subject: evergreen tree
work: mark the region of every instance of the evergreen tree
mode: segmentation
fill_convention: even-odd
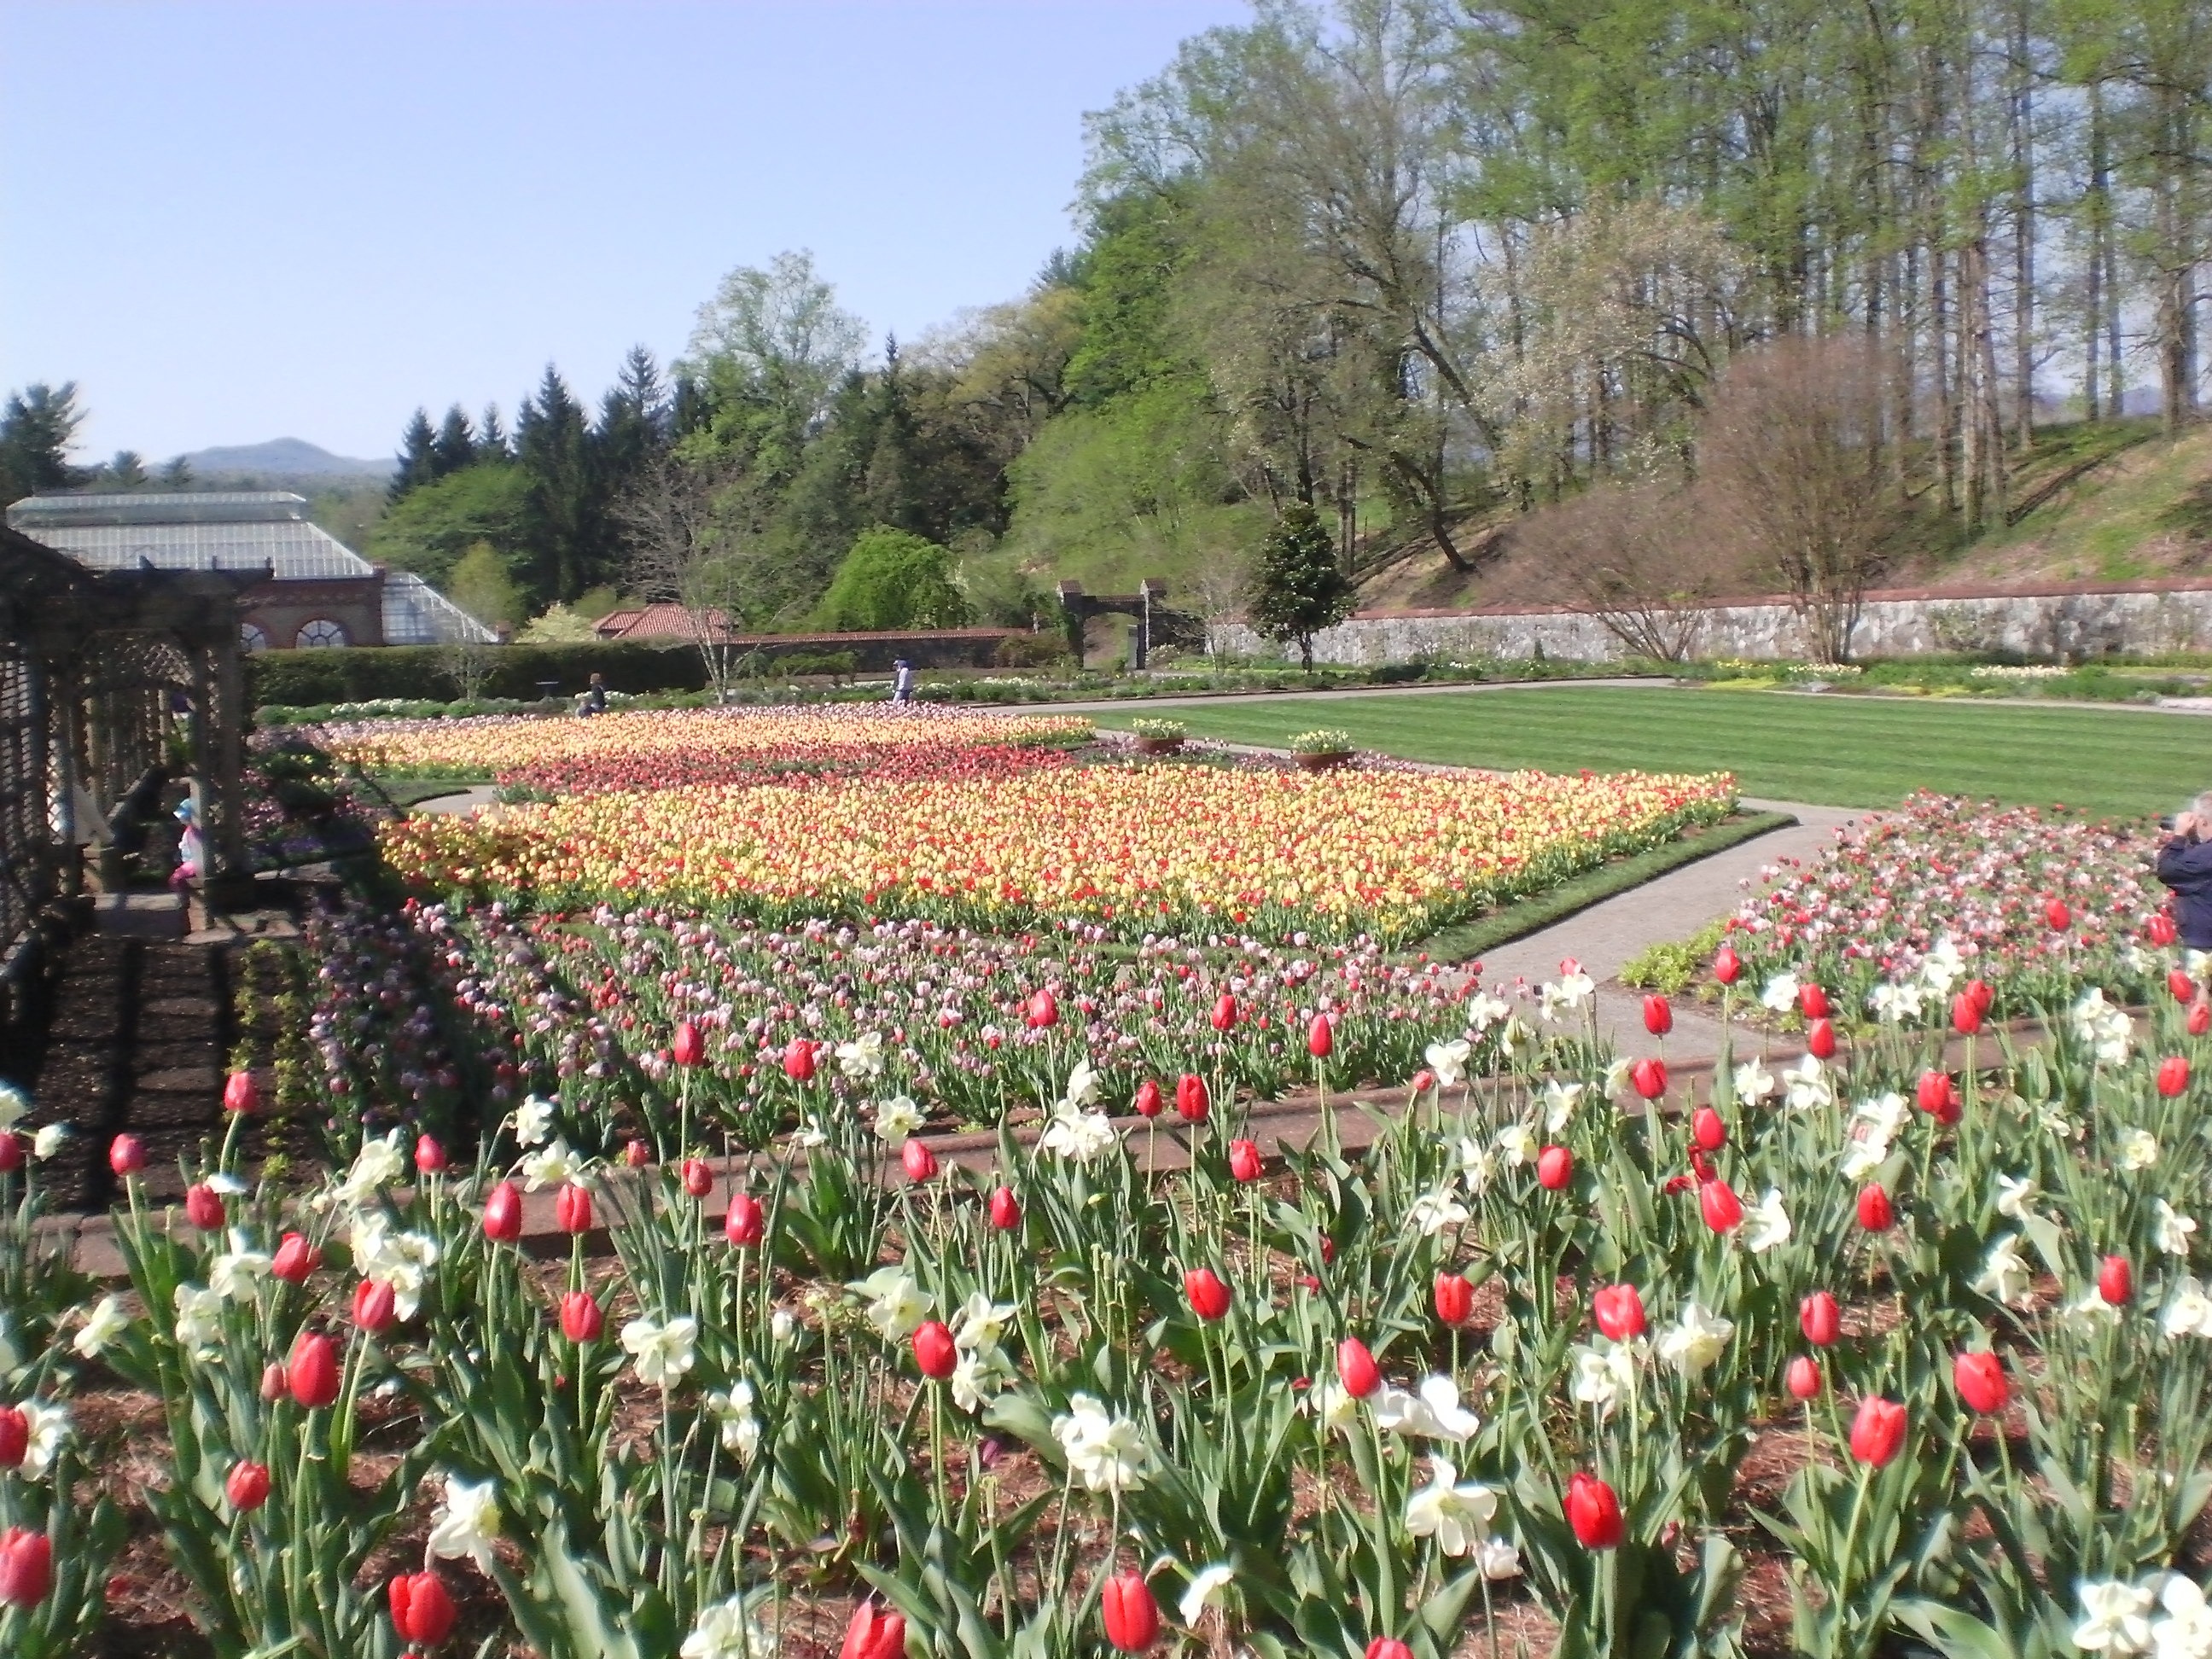
[[[429,421],[426,408],[418,407],[403,435],[395,470],[387,490],[388,502],[396,505],[415,489],[434,481],[438,476],[435,455],[437,435]]]
[[[84,481],[85,472],[68,461],[68,452],[86,415],[76,405],[76,384],[67,381],[58,388],[44,383],[32,383],[20,392],[11,392],[0,415],[0,499],[9,502],[33,493],[74,488]]]
[[[195,487],[197,480],[189,461],[184,455],[178,455],[166,464],[161,476],[162,489],[173,492],[189,491]]]
[[[528,483],[530,567],[528,579],[533,600],[542,604],[576,598],[599,577],[605,549],[594,544],[595,519],[586,415],[555,367],[549,364],[534,398],[525,402],[517,415],[516,455]]]
[[[1287,509],[1263,544],[1253,576],[1249,617],[1255,629],[1267,638],[1298,644],[1303,668],[1312,670],[1312,639],[1316,633],[1342,619],[1352,609],[1352,590],[1337,563],[1332,535],[1311,507],[1296,502]]]
[[[501,462],[512,459],[508,441],[497,404],[492,403],[487,404],[478,425],[476,447],[477,459],[482,461]]]
[[[432,447],[431,457],[434,477],[444,477],[472,464],[477,459],[475,437],[468,416],[457,403],[449,408],[439,428]]]
[[[125,491],[143,489],[149,483],[149,475],[145,468],[143,457],[136,451],[122,448],[100,470],[98,480],[99,487],[107,490]]]

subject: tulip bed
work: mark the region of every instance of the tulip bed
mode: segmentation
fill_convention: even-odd
[[[1917,1015],[1923,1000],[1940,1006],[1960,979],[1977,976],[2016,1003],[2068,1001],[2083,982],[2095,983],[2130,1001],[2162,991],[2167,968],[2145,939],[2171,928],[2157,920],[2167,896],[2151,873],[2155,843],[2145,827],[2033,809],[2008,809],[1924,793],[1909,798],[1898,813],[1856,821],[1836,832],[1836,844],[1814,863],[1784,868],[1728,922],[1728,939],[1756,980],[1786,969],[1827,986],[1853,1017],[1893,1019]]]
[[[1725,1655],[1741,1649],[1868,1659],[1908,1637],[1950,1658],[2212,1654],[2203,1510],[2212,1491],[2212,1293],[2199,1216],[2212,1175],[2203,990],[2132,1017],[2084,984],[2044,1047],[2018,1054],[1986,1032],[1960,1070],[1938,1071],[1943,1021],[1902,1020],[1776,1079],[1749,1060],[1686,1092],[1656,1041],[1634,1059],[1470,1003],[1361,1158],[1341,1156],[1330,1125],[1272,1172],[1244,1136],[1244,1106],[1198,1037],[1160,1120],[1132,1131],[1113,1122],[1073,991],[1028,998],[1026,1087],[1045,1133],[971,1171],[944,1163],[826,1048],[778,1071],[808,1133],[721,1179],[684,1139],[605,1163],[576,1152],[556,1102],[519,1101],[463,1175],[437,1142],[393,1133],[289,1207],[211,1147],[168,1225],[145,1206],[136,1147],[117,1144],[128,1294],[78,1281],[36,1243],[37,1164],[11,1134],[1,1159],[0,1304],[9,1346],[0,1417],[0,1651],[32,1659],[94,1650],[110,1602],[182,1609],[216,1655],[532,1653],[539,1659],[1092,1656],[1136,1651],[1436,1659],[1527,1646],[1573,1655]],[[661,979],[657,1026],[738,942],[696,924],[604,916],[574,956]],[[666,1031],[672,1067],[700,1076],[752,1053],[753,1032],[690,1021]],[[520,1250],[522,1190],[550,1191],[574,1249],[535,1261]],[[1139,1155],[1164,1132],[1188,1146],[1190,1167],[1161,1173]],[[1335,1051],[1327,1017],[1303,1027],[1307,1050]],[[494,951],[548,940],[511,927]]]

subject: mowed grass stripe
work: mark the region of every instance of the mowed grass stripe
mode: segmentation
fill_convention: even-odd
[[[1573,688],[1315,701],[1298,697],[1172,710],[1198,736],[1276,746],[1312,727],[1342,727],[1359,746],[1413,759],[1498,769],[1735,772],[1745,794],[1852,807],[1891,806],[1916,788],[2045,806],[2056,803],[2112,815],[2159,814],[2212,784],[2212,721],[2203,717],[2014,703],[1965,703],[1668,688]],[[1099,716],[1105,725],[1127,724],[1119,714]]]

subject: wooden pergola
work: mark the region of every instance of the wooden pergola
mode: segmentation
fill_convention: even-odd
[[[188,787],[207,850],[202,887],[225,887],[247,876],[241,776],[245,714],[239,596],[266,573],[92,569],[16,532],[0,526],[0,972],[15,957],[47,908],[81,891],[87,805],[107,820],[125,800],[181,781]]]

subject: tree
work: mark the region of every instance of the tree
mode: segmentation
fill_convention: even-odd
[[[799,439],[826,410],[831,392],[855,366],[866,334],[860,320],[836,306],[835,288],[817,273],[811,251],[779,252],[766,269],[739,266],[723,277],[714,300],[699,309],[684,370],[702,384],[719,406],[763,408],[782,429],[787,442]]]
[[[1263,544],[1253,571],[1249,601],[1251,625],[1266,638],[1298,644],[1303,668],[1312,670],[1312,641],[1315,635],[1344,618],[1352,608],[1352,590],[1338,564],[1332,535],[1310,507],[1297,502],[1287,508]]]
[[[430,451],[431,482],[473,464],[477,458],[474,433],[468,416],[457,403],[450,406],[439,428]]]
[[[489,541],[479,539],[472,544],[453,566],[444,591],[454,605],[480,622],[493,627],[517,624],[526,613],[522,597],[507,571],[506,562]]]
[[[529,480],[517,466],[481,463],[408,494],[377,521],[368,539],[368,556],[392,568],[413,572],[442,591],[448,586],[456,565],[477,543],[486,543],[501,556],[511,575],[528,563]]]
[[[143,489],[150,481],[142,455],[134,450],[120,449],[98,471],[97,485],[101,490],[130,491]]]
[[[161,485],[165,490],[174,492],[188,491],[195,487],[196,477],[187,458],[180,454],[165,464],[161,475]]]
[[[526,399],[517,415],[515,463],[526,482],[528,508],[526,538],[530,556],[528,583],[532,599],[540,603],[574,598],[599,578],[607,552],[600,502],[593,492],[586,415],[556,368],[549,363],[533,399]]]
[[[1666,483],[1604,482],[1561,503],[1541,508],[1516,526],[1511,538],[1514,558],[1544,570],[1558,585],[1568,606],[1595,619],[1632,654],[1667,661],[1686,659],[1694,651],[1705,620],[1704,606],[1717,594],[1733,572],[1725,539],[1713,535],[1709,505],[1698,489]]]
[[[76,432],[87,416],[76,404],[77,387],[72,380],[58,387],[33,382],[19,392],[11,392],[0,415],[0,500],[11,502],[32,493],[74,488],[83,481],[85,473],[67,459]]]
[[[971,611],[954,578],[952,556],[947,549],[903,531],[880,525],[861,534],[848,552],[818,610],[817,619],[822,627],[844,631],[951,628],[966,625]]]
[[[387,491],[388,500],[395,506],[415,489],[435,481],[437,475],[436,451],[437,435],[423,407],[418,407],[405,430]]]

